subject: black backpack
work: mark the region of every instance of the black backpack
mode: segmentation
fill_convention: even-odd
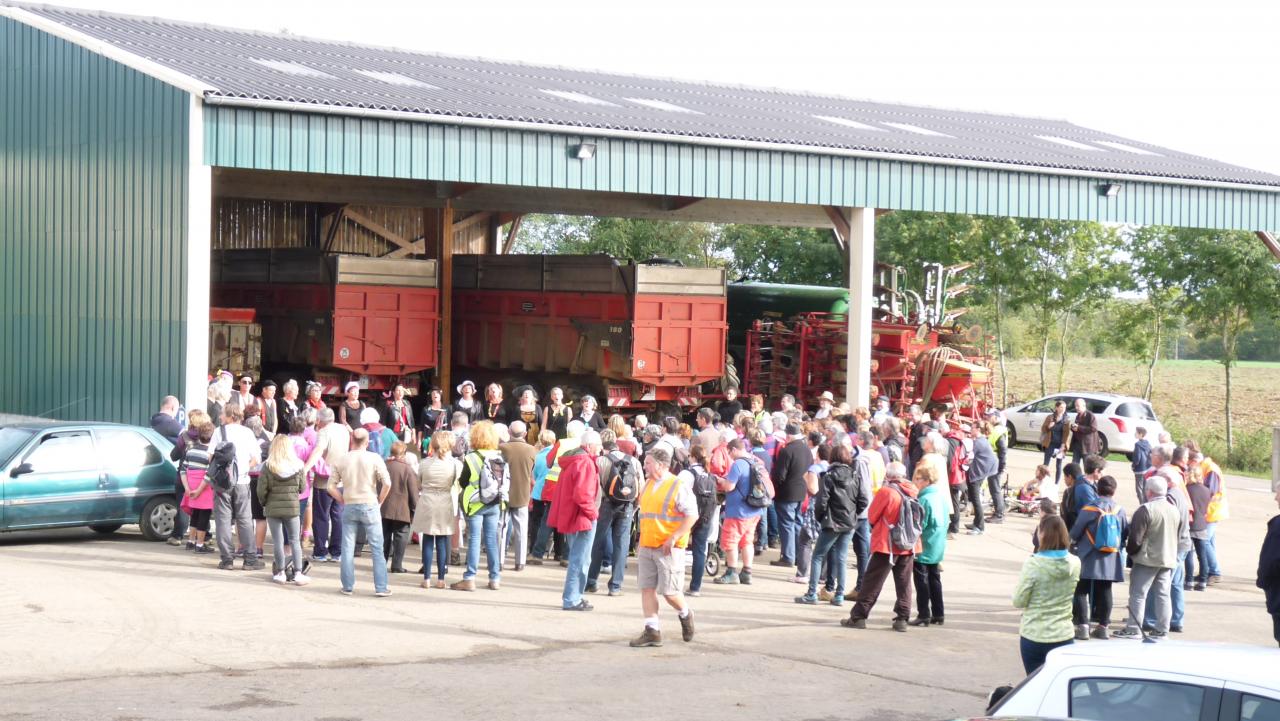
[[[222,440],[217,443],[211,456],[209,465],[206,472],[206,479],[215,490],[224,493],[230,491],[238,479],[238,471],[234,444],[226,440],[225,428],[218,428],[222,436]]]
[[[745,499],[746,504],[753,508],[767,508],[772,505],[773,493],[771,483],[767,483],[768,475],[759,459],[754,457],[746,458],[749,468],[749,481],[748,492]]]
[[[616,503],[633,503],[638,499],[639,485],[639,476],[634,459],[618,451],[614,451],[609,454],[611,465],[608,481],[605,486],[605,492],[607,497]]]
[[[718,504],[716,481],[715,477],[700,464],[692,463],[687,469],[693,477],[692,489],[695,497],[699,516],[699,524],[710,522]]]

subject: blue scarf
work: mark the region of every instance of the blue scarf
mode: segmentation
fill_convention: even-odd
[[[1037,552],[1036,555],[1048,558],[1065,558],[1069,552],[1065,549],[1059,550],[1046,550]]]

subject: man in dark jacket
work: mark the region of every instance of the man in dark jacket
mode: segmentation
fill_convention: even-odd
[[[1270,519],[1260,553],[1256,585],[1264,590],[1267,610],[1273,621],[1273,637],[1280,644],[1280,514]],[[1276,489],[1275,500],[1280,506],[1280,488]]]
[[[150,419],[150,424],[152,429],[171,443],[176,444],[182,429],[177,419],[177,415],[179,408],[179,402],[177,398],[170,395],[163,398],[160,408]]]
[[[982,502],[982,491],[987,479],[998,474],[998,460],[988,440],[979,430],[966,426],[961,429],[971,438],[972,450],[970,462],[966,477],[968,496],[974,512],[974,522],[967,525],[968,535],[981,535],[985,529],[985,520]]]
[[[1078,463],[1086,456],[1099,453],[1100,449],[1099,433],[1094,414],[1088,410],[1086,400],[1078,397],[1075,401],[1075,416],[1071,424],[1071,434],[1070,448],[1072,455],[1072,461]]]
[[[769,564],[774,566],[791,567],[795,565],[797,540],[799,528],[798,521],[799,507],[806,497],[805,473],[815,460],[798,425],[790,423],[786,427],[788,442],[779,453],[771,473],[775,489],[775,502],[779,518],[780,540],[780,558]]]

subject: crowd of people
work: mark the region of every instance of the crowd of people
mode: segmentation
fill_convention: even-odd
[[[416,414],[400,386],[371,406],[357,383],[348,384],[336,410],[324,404],[319,384],[282,384],[222,374],[211,383],[208,407],[177,423],[169,397],[152,424],[175,441],[182,512],[170,543],[198,554],[219,553],[219,569],[264,569],[264,542],[271,533],[273,582],[305,585],[313,563],[339,563],[342,593],[356,589],[355,558],[370,551],[375,596],[390,596],[389,574],[410,573],[404,559],[412,542],[420,545],[422,588],[475,592],[483,554],[486,589],[500,591],[503,573],[557,561],[565,570],[561,609],[589,612],[603,574],[609,597],[625,594],[628,558],[634,553],[645,626],[632,646],[661,646],[660,597],[676,612],[684,641],[694,638],[694,615],[687,598],[701,595],[708,553],[723,554],[724,572],[710,580],[720,586],[752,584],[756,557],[777,548],[774,565],[801,587],[796,604],[852,605],[843,626],[863,629],[890,575],[895,589],[892,629],[945,625],[942,564],[967,512],[966,534],[976,536],[1005,518],[1007,439],[1004,420],[994,410],[981,420],[953,417],[947,407],[892,409],[884,396],[872,408],[850,408],[825,392],[811,412],[784,395],[773,411],[760,395],[741,402],[731,387],[717,405],[699,409],[692,419],[605,416],[590,395],[569,403],[562,388],[551,388],[544,406],[534,388],[522,385],[507,402],[502,386],[491,383],[480,400],[474,383],[463,381],[450,405],[432,388]],[[1229,512],[1221,470],[1191,440],[1175,446],[1167,437],[1140,443],[1133,460],[1139,508],[1129,519],[1115,499],[1119,483],[1105,473],[1087,408],[1071,420],[1058,412],[1046,419],[1042,441],[1047,460],[1016,497],[1041,516],[1013,600],[1022,610],[1021,651],[1028,673],[1057,645],[1112,637],[1160,637],[1185,627],[1185,593],[1206,590],[1221,581],[1214,531]],[[1111,632],[1112,588],[1127,574],[1130,588],[1124,629]],[[1072,452],[1059,477],[1048,463]],[[461,566],[461,578],[447,582],[451,566]]]

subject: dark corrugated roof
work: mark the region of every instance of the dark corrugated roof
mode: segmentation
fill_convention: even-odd
[[[820,153],[822,148],[1011,164],[1035,167],[1280,186],[1280,177],[1054,120],[888,104],[780,90],[709,84],[432,54],[173,21],[47,6],[13,5],[157,63],[213,87],[206,95],[511,121],[587,129],[605,129],[680,136],[808,146]]]

